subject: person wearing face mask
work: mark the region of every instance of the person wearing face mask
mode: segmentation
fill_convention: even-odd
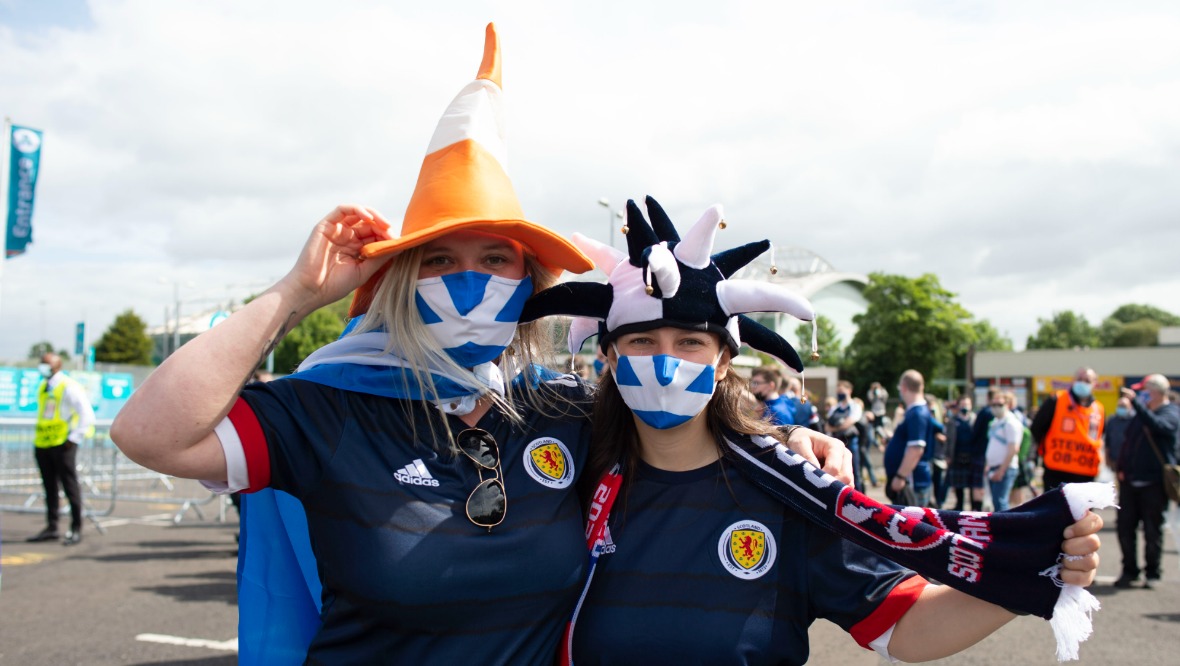
[[[972,409],[972,398],[965,395],[960,398],[957,406],[947,425],[949,460],[947,483],[954,490],[955,496],[954,511],[982,510],[983,465],[975,465],[972,443],[972,435],[976,416]]]
[[[988,446],[986,452],[987,475],[994,511],[1004,511],[1008,509],[1010,494],[1016,478],[1019,461],[1018,454],[1023,432],[1023,427],[1018,418],[1010,409],[1010,403],[1014,402],[1014,396],[1008,392],[1002,392],[989,403],[993,417],[988,427]]]
[[[135,393],[114,421],[110,436],[129,458],[167,474],[200,479],[221,490],[247,492],[243,506],[240,651],[242,663],[457,663],[480,653],[487,663],[549,663],[585,570],[581,512],[572,486],[584,462],[587,387],[572,375],[558,376],[531,368],[548,336],[539,326],[516,326],[525,298],[552,283],[563,269],[583,273],[592,263],[565,239],[525,218],[503,168],[505,149],[501,123],[500,53],[490,24],[478,77],[460,91],[437,126],[397,237],[375,210],[350,204],[338,207],[317,224],[292,270],[278,283],[213,329],[178,349]],[[302,559],[290,566],[310,577],[302,595],[254,601],[280,561],[268,557],[271,570],[251,571],[251,556],[278,550],[274,539],[289,538],[281,523],[269,534],[252,518],[269,490],[282,491],[297,501],[314,556],[309,573]],[[350,323],[341,339],[311,354],[294,374],[271,382],[242,385],[278,340],[307,314],[354,291]],[[312,601],[309,614],[285,606]],[[511,365],[523,369],[514,382]]]
[[[783,311],[804,320],[815,320],[809,303],[779,286],[728,277],[768,248],[766,240],[710,255],[722,218],[719,206],[709,209],[683,239],[654,199],[647,198],[650,226],[633,201],[628,203],[627,254],[575,234],[574,241],[609,275],[607,284],[565,282],[529,299],[522,320],[554,315],[574,316],[567,345],[574,350],[595,334],[610,366],[595,397],[591,453],[581,484],[589,522],[586,532],[592,571],[571,625],[560,664],[705,663],[713,664],[805,663],[808,656],[807,628],[813,619],[824,616],[850,632],[861,645],[906,660],[932,659],[959,651],[1012,618],[1010,612],[949,587],[936,587],[878,553],[932,557],[925,568],[946,575],[948,562],[935,554],[941,543],[923,538],[920,527],[828,476],[820,474],[779,446],[787,432],[746,414],[741,407],[744,386],[730,362],[743,342],[801,372],[803,363],[789,343],[742,313]],[[1066,545],[1067,552],[1095,547],[1098,521],[1091,513],[1083,541]],[[879,524],[896,533],[891,545],[860,538]],[[1051,529],[1045,562],[1056,562],[1060,542]],[[1096,560],[1085,554],[1079,581],[1091,581]],[[993,541],[988,547],[989,561],[1002,560],[1005,546]],[[1044,566],[1031,566],[1021,581],[1038,581]],[[827,523],[816,505],[834,510],[844,517]],[[1001,584],[1002,588],[1027,592],[1022,583]],[[842,510],[825,503],[840,497]]]
[[[1161,374],[1150,374],[1139,383],[1121,389],[1121,397],[1131,403],[1133,418],[1128,426],[1118,462],[1119,502],[1117,530],[1122,558],[1122,572],[1115,584],[1116,588],[1125,589],[1134,586],[1142,572],[1145,578],[1142,586],[1149,590],[1158,584],[1162,575],[1161,561],[1162,557],[1164,516],[1169,500],[1162,482],[1163,463],[1176,464],[1180,456],[1180,406],[1171,401],[1169,379]],[[1141,523],[1144,535],[1144,567],[1139,567],[1137,535]]]
[[[763,406],[763,416],[771,423],[775,425],[792,425],[796,423],[795,409],[790,398],[779,393],[779,387],[782,382],[782,376],[779,370],[771,366],[764,366],[753,370],[749,384],[750,391]]]
[[[825,417],[825,428],[828,433],[845,443],[854,457],[855,484],[858,490],[863,491],[863,482],[860,475],[860,439],[857,424],[863,416],[863,407],[852,401],[853,384],[846,380],[838,380],[837,385],[836,402],[828,410]]]
[[[38,399],[37,421],[34,439],[35,457],[43,482],[47,515],[47,526],[39,533],[26,540],[30,542],[50,541],[59,539],[59,485],[66,495],[71,515],[70,529],[63,538],[63,545],[70,546],[80,543],[83,520],[83,508],[77,476],[76,461],[77,449],[86,437],[93,433],[95,414],[84,388],[62,371],[62,358],[56,354],[46,353],[41,358],[38,368],[44,380],[37,391]]]
[[[1044,490],[1050,490],[1064,483],[1093,481],[1097,476],[1101,462],[1102,450],[1101,443],[1105,425],[1105,416],[1103,404],[1095,400],[1092,393],[1097,374],[1092,368],[1082,367],[1076,372],[1070,389],[1057,391],[1040,405],[1030,429],[1044,468],[1042,479]]]
[[[1125,396],[1120,396],[1115,412],[1107,419],[1103,434],[1104,450],[1104,459],[1108,468],[1117,476],[1118,468],[1118,462],[1127,427],[1133,418],[1134,414],[1130,399]]]

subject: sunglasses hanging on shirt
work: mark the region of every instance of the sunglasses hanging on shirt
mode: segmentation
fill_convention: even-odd
[[[476,465],[480,481],[470,494],[466,503],[466,515],[473,524],[487,528],[489,532],[503,521],[506,514],[506,493],[504,488],[502,467],[497,443],[490,433],[478,428],[470,428],[459,433],[456,439],[457,444],[462,452]],[[494,476],[485,480],[482,473],[486,470],[492,472]]]

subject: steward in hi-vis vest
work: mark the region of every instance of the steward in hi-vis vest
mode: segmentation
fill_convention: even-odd
[[[62,406],[67,387],[73,380],[63,376],[51,390],[48,385],[48,380],[42,383],[38,392],[38,402],[37,421],[34,439],[35,448],[44,449],[62,445],[67,442],[71,424],[76,425],[80,415],[76,412],[70,413],[68,422],[63,416]]]
[[[1069,391],[1058,391],[1052,424],[1043,442],[1043,458],[1045,468],[1095,478],[1098,473],[1105,417],[1103,405],[1095,399],[1087,407],[1075,402]]]
[[[1070,389],[1058,391],[1041,404],[1030,427],[1031,432],[1044,468],[1042,479],[1044,490],[1050,490],[1064,483],[1093,481],[1097,476],[1102,459],[1102,440],[1105,423],[1104,406],[1093,397],[1093,386],[1098,376],[1092,368],[1080,368],[1075,375]]]
[[[38,389],[37,420],[34,437],[35,456],[43,481],[48,526],[37,535],[30,537],[27,541],[48,541],[58,539],[57,525],[59,514],[59,487],[65,492],[71,508],[71,527],[64,539],[66,546],[80,543],[83,509],[76,468],[77,449],[84,439],[93,435],[95,415],[85,390],[82,386],[61,372],[62,361],[58,355],[50,353],[43,356],[38,368],[45,379]]]

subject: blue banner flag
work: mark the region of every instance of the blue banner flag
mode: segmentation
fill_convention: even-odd
[[[25,252],[27,245],[32,241],[32,219],[35,188],[39,167],[42,139],[42,131],[14,125],[11,129],[10,140],[11,145],[10,156],[6,228],[6,258],[11,258]]]

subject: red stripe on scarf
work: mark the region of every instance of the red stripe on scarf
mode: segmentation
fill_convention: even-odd
[[[852,627],[850,633],[857,643],[866,649],[870,649],[869,644],[878,638],[898,622],[903,615],[911,608],[927,585],[927,581],[920,576],[916,575],[907,579],[893,588],[883,602],[867,617]]]
[[[247,464],[249,487],[241,492],[256,492],[269,486],[271,478],[269,451],[263,430],[255,414],[246,402],[239,397],[229,412],[228,416],[240,439]]]

